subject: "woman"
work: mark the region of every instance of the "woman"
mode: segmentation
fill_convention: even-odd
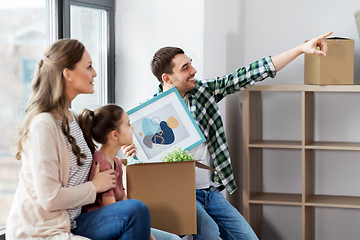
[[[18,151],[16,157],[22,160],[22,165],[19,175],[19,185],[16,191],[7,224],[6,233],[6,239],[88,239],[71,233],[77,228],[88,229],[94,232],[102,232],[102,239],[146,239],[150,238],[150,218],[148,209],[142,202],[135,200],[129,201],[125,211],[114,204],[108,208],[85,226],[76,226],[76,219],[81,213],[81,206],[94,202],[97,193],[103,192],[115,187],[115,175],[112,169],[100,173],[97,166],[94,177],[91,181],[87,181],[92,161],[92,155],[74,115],[69,109],[72,100],[79,94],[89,94],[94,92],[94,85],[93,78],[97,75],[92,65],[91,57],[81,42],[71,39],[62,39],[48,46],[42,59],[39,63],[32,85],[32,94],[27,105],[25,118],[23,123],[19,128],[19,134],[17,143]],[[86,235],[91,239],[91,235]]]

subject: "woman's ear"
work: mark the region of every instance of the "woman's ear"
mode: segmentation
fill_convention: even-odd
[[[72,81],[71,76],[71,74],[70,69],[66,68],[64,68],[63,73],[64,78],[67,80],[71,82]]]

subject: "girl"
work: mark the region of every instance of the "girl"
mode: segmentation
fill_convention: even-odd
[[[6,240],[21,239],[51,240],[76,239],[88,239],[72,234],[77,228],[86,229],[90,232],[87,237],[92,238],[91,232],[95,231],[102,232],[105,239],[132,239],[149,239],[150,231],[150,218],[148,209],[142,202],[138,201],[129,202],[127,212],[112,206],[112,210],[84,226],[76,221],[81,212],[81,206],[95,202],[97,193],[106,191],[115,187],[115,177],[113,169],[99,173],[99,168],[95,168],[94,175],[91,181],[87,181],[92,161],[92,155],[74,115],[69,109],[72,100],[79,94],[84,93],[89,94],[94,92],[93,86],[96,73],[92,66],[92,59],[81,42],[71,39],[61,39],[48,46],[42,59],[39,63],[32,84],[32,93],[26,108],[24,122],[19,128],[19,134],[17,144],[18,149],[16,157],[22,160],[22,165],[19,175],[19,184],[15,194],[7,223],[6,234]],[[110,222],[118,228],[109,228],[103,222]],[[127,218],[127,221],[118,221],[119,218]]]
[[[105,171],[110,169],[114,170],[116,178],[116,187],[110,190],[97,195],[95,203],[83,207],[86,213],[79,217],[78,222],[84,219],[92,219],[92,214],[100,209],[108,207],[113,203],[117,203],[125,208],[126,208],[127,197],[124,191],[122,180],[122,161],[116,156],[115,156],[122,146],[130,145],[133,141],[133,127],[130,123],[128,115],[119,105],[109,104],[97,109],[93,113],[91,110],[85,109],[79,114],[79,123],[84,132],[85,138],[93,155],[93,167],[90,174],[90,180],[92,179],[96,171],[96,166],[100,166],[100,172]],[[168,233],[155,229],[151,229],[152,234],[150,238],[161,240],[181,239],[176,235]],[[102,146],[96,151],[97,146],[93,143],[93,139],[98,143]]]

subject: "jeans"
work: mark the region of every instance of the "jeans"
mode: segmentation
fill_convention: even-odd
[[[151,232],[154,236],[156,239],[157,240],[181,240],[181,238],[177,235],[170,233],[157,229],[151,228]]]
[[[258,238],[244,217],[226,200],[221,192],[216,187],[211,187],[207,190],[196,190],[197,231],[197,234],[192,236],[194,240],[218,240],[220,235],[222,240],[234,239],[241,240],[258,240]]]
[[[146,205],[140,201],[135,199],[130,199],[128,200],[120,201],[100,208],[93,211],[81,214],[76,221],[77,227],[72,231],[74,234],[83,236],[95,240],[116,240],[121,238],[121,240],[150,240],[150,214]]]

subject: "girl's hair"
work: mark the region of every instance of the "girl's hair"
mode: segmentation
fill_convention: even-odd
[[[42,58],[38,64],[35,75],[32,81],[32,92],[25,111],[25,117],[23,123],[19,127],[16,158],[21,160],[21,153],[23,150],[23,143],[27,136],[29,130],[29,126],[33,118],[39,113],[48,112],[55,110],[59,113],[62,119],[62,131],[72,145],[72,150],[76,157],[79,165],[82,165],[81,158],[86,158],[85,154],[81,153],[80,149],[77,145],[75,139],[71,136],[67,118],[64,111],[66,101],[65,82],[63,71],[66,68],[73,70],[82,58],[85,48],[81,42],[73,39],[60,39],[47,47]]]
[[[94,112],[88,109],[83,109],[79,115],[79,124],[83,131],[85,139],[92,153],[94,153],[97,147],[93,140],[100,144],[105,144],[108,138],[108,134],[112,131],[117,129],[121,125],[121,120],[124,110],[120,106],[113,104],[108,104],[96,109]]]

